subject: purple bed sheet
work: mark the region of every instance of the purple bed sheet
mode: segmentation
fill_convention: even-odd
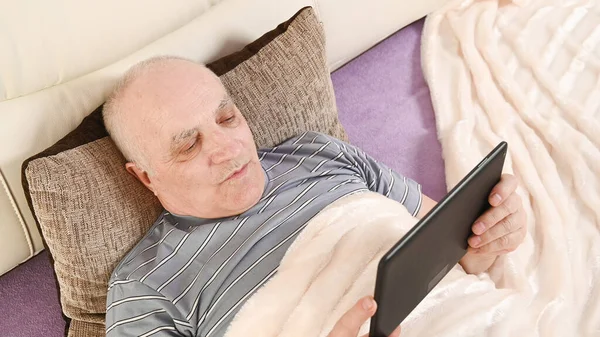
[[[404,28],[332,74],[340,118],[348,133],[351,142],[399,172],[421,183],[425,193],[438,201],[445,193],[444,165],[436,132],[434,116],[428,88],[422,76],[420,60],[420,37],[423,25],[423,19]],[[61,314],[56,284],[46,251],[42,253],[0,278],[0,336],[13,337],[30,337],[34,336],[57,337],[65,336],[65,322]]]

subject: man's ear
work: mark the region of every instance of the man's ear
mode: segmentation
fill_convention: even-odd
[[[125,165],[125,167],[128,173],[129,173],[141,182],[151,191],[155,194],[156,194],[153,188],[152,183],[149,177],[147,172],[139,168],[135,163],[127,162]]]

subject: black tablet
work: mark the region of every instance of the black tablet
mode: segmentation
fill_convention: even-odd
[[[492,189],[500,180],[507,150],[507,142],[502,142],[493,150],[396,244],[383,256],[378,266],[374,299],[378,305],[377,312],[371,320],[370,337],[387,337],[458,262],[466,254],[468,245],[467,240],[472,233],[471,228],[477,218],[485,212],[490,206],[488,199]]]

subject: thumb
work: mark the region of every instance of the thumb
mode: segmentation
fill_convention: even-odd
[[[353,337],[357,336],[362,325],[375,313],[377,305],[372,297],[368,296],[361,299],[348,311],[340,318],[327,337]]]

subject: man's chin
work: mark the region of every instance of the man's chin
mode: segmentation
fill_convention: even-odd
[[[260,165],[250,162],[247,168],[247,171],[244,177],[237,181],[237,184],[232,184],[230,187],[234,189],[229,195],[234,198],[225,198],[232,203],[229,205],[231,210],[235,210],[236,214],[240,214],[250,209],[258,203],[263,194],[265,184],[264,180],[265,178]]]
[[[239,198],[235,198],[237,199],[234,205],[231,205],[239,210],[236,213],[240,214],[250,209],[258,203],[262,195],[262,191],[257,188],[248,188],[240,192]]]
[[[235,202],[231,205],[237,209],[237,214],[243,213],[255,206],[260,200],[263,194],[263,190],[262,186],[258,187],[259,186],[248,187],[244,188],[240,191],[237,198],[234,198]]]

